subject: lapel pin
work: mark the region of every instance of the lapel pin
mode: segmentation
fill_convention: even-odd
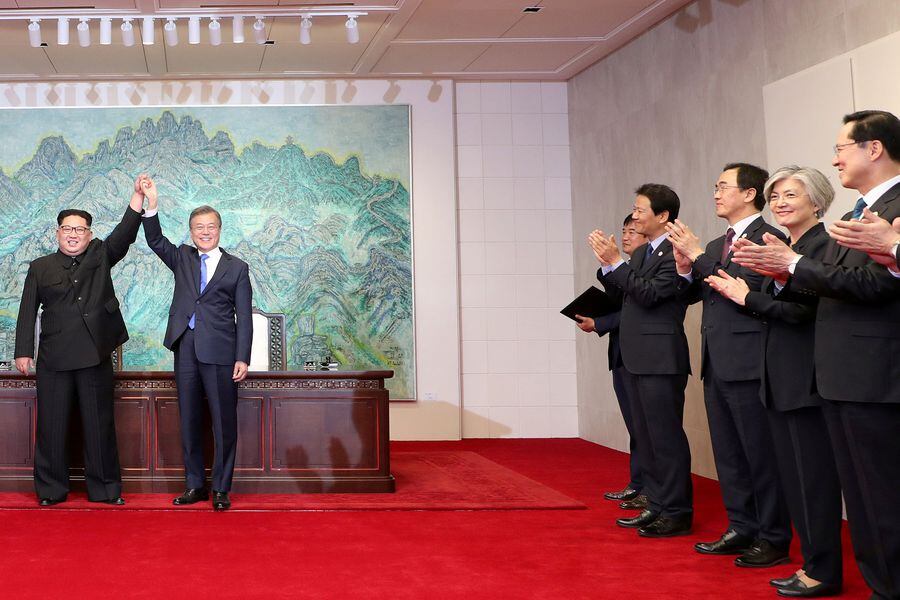
[[[744,238],[748,237],[747,236],[747,235],[748,234],[744,233],[739,237]]]
[[[663,256],[663,252],[661,251],[659,251],[658,256],[661,256],[659,257]]]

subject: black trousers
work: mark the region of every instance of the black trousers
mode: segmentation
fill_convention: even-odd
[[[646,458],[647,468],[644,472],[644,492],[648,497],[650,510],[662,516],[677,517],[693,515],[692,500],[691,459],[689,443],[683,429],[684,391],[688,375],[637,375],[624,370],[624,381],[629,395],[636,442]]]
[[[121,495],[122,485],[114,419],[113,396],[113,371],[111,361],[108,357],[97,366],[65,371],[56,371],[46,368],[38,362],[36,373],[38,407],[34,465],[35,490],[39,498],[61,498],[69,492],[69,468],[67,452],[67,439],[70,415],[74,404],[78,405],[83,426],[83,449],[88,500],[99,501],[114,499]]]
[[[707,368],[704,377],[704,397],[717,473],[730,527],[740,534],[751,538],[765,540],[779,548],[788,548],[792,537],[789,515],[780,484],[777,465],[766,410],[760,401],[760,380],[726,382],[716,377],[714,368]]]
[[[855,557],[865,581],[873,591],[873,598],[900,600],[900,497],[900,403],[825,402],[823,412],[830,436],[845,501]]]
[[[232,380],[233,365],[218,365],[199,362],[197,358],[194,343],[194,330],[188,329],[180,338],[175,350],[175,374],[179,405],[181,432],[185,470],[186,488],[205,488],[205,477],[203,447],[203,419],[205,406],[208,406],[212,425],[215,448],[212,470],[212,486],[214,490],[228,492],[231,488],[236,454],[237,436],[237,383]]]
[[[612,370],[613,386],[623,419],[629,435],[629,449],[630,453],[629,462],[630,479],[628,488],[638,491],[642,491],[644,486],[642,472],[646,467],[646,461],[642,454],[642,450],[636,442],[630,400],[625,382],[625,368],[621,366]]]
[[[841,489],[830,438],[821,407],[813,406],[782,412],[771,409],[767,411],[783,489],[792,521],[800,539],[801,551],[804,559],[803,568],[807,575],[819,581],[838,584],[842,582],[842,555],[841,538],[842,516]]]

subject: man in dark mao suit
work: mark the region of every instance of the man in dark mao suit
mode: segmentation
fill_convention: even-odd
[[[690,371],[689,350],[683,327],[686,305],[676,297],[674,264],[671,245],[666,238],[665,224],[678,216],[680,201],[674,191],[662,184],[645,184],[638,188],[632,214],[636,228],[651,241],[634,249],[630,263],[624,263],[613,237],[596,230],[589,235],[589,243],[601,266],[597,276],[611,296],[620,298],[622,304],[619,341],[637,445],[645,457],[644,488],[649,504],[637,517],[616,520],[618,525],[637,529],[641,537],[666,537],[689,534],[693,516],[690,448],[682,426],[685,388]]]
[[[741,244],[735,252],[735,261],[787,283],[779,297],[789,300],[811,294],[819,296],[815,338],[815,362],[818,391],[826,401],[823,408],[843,490],[855,555],[861,572],[876,599],[900,599],[900,414],[900,362],[896,359],[900,333],[900,270],[884,268],[864,252],[831,241],[821,262],[795,252],[778,240],[766,237],[764,245]],[[846,115],[834,148],[833,166],[837,167],[842,185],[861,194],[853,210],[842,218],[843,222],[861,218],[866,210],[891,223],[900,216],[900,119],[885,111],[862,111]]]
[[[150,203],[143,222],[148,245],[175,274],[175,288],[163,345],[175,352],[175,372],[178,395],[185,468],[186,490],[172,502],[177,505],[191,504],[210,498],[206,489],[201,428],[204,405],[202,399],[206,396],[212,423],[215,445],[215,454],[212,469],[213,509],[226,511],[231,505],[230,497],[237,444],[237,384],[246,377],[250,358],[252,334],[252,293],[248,264],[218,247],[222,222],[219,213],[209,206],[201,206],[193,211],[189,220],[190,233],[194,245],[175,246],[163,235],[157,213],[158,193],[154,182],[147,177],[141,184]]]
[[[135,191],[121,221],[105,240],[92,239],[92,215],[82,210],[63,210],[57,217],[58,252],[33,260],[26,276],[16,329],[15,360],[17,369],[25,375],[32,365],[35,349],[35,325],[38,308],[43,307],[36,372],[37,394],[37,421],[34,466],[35,489],[41,506],[49,506],[65,501],[69,490],[69,469],[66,448],[69,417],[76,400],[82,417],[84,441],[85,477],[89,501],[124,505],[114,422],[112,351],[129,339],[111,278],[111,268],[124,258],[140,227],[143,196],[136,183]]]
[[[759,401],[761,369],[759,348],[762,325],[759,316],[723,297],[703,280],[723,270],[733,277],[742,277],[753,291],[759,290],[764,277],[731,261],[731,245],[738,239],[761,240],[765,233],[784,237],[780,231],[765,222],[760,213],[766,202],[762,191],[769,173],[745,162],[726,164],[714,187],[716,215],[729,223],[725,234],[713,240],[703,250],[697,237],[680,220],[669,227],[678,267],[677,285],[682,298],[691,303],[703,300],[701,374],[704,385],[704,397],[718,478],[730,526],[717,540],[695,544],[695,551],[704,554],[739,554],[734,563],[742,567],[768,567],[787,562],[792,534],[787,506],[782,494],[767,414]]]

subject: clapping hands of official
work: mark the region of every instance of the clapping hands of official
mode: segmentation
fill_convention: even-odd
[[[705,280],[710,286],[713,289],[721,295],[727,298],[736,304],[744,306],[746,302],[746,298],[750,291],[749,287],[743,279],[733,277],[720,268],[717,275],[710,275]]]
[[[607,236],[599,229],[591,232],[588,237],[588,242],[593,251],[595,256],[603,266],[610,266],[622,260],[614,235]]]
[[[733,262],[750,269],[765,276],[769,276],[783,284],[790,275],[789,268],[792,262],[800,256],[779,238],[770,233],[765,233],[763,237],[764,245],[758,245],[745,238],[736,239],[732,246],[733,254]]]
[[[689,227],[677,218],[675,221],[666,224],[666,231],[668,235],[668,239],[673,247],[673,256],[675,260],[677,272],[682,275],[687,275],[691,273],[694,260],[703,253],[699,238],[695,235]]]
[[[892,225],[868,209],[864,208],[862,216],[859,220],[841,221],[834,222],[829,228],[829,234],[838,244],[867,253],[875,261],[886,266],[895,266],[895,257],[891,252],[893,245],[900,240],[900,216],[894,220]]]

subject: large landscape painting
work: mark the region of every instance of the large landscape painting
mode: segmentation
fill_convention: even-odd
[[[210,203],[223,214],[222,246],[250,264],[255,306],[266,312],[285,314],[288,369],[301,370],[306,361],[322,362],[330,358],[344,369],[391,368],[396,374],[388,383],[393,398],[415,398],[411,233],[409,108],[405,106],[341,107],[281,107],[236,107],[0,109],[0,346],[3,360],[12,359],[15,323],[28,261],[55,250],[55,214],[64,207],[83,208],[94,215],[93,235],[104,238],[121,218],[130,196],[135,176],[146,171],[158,181],[162,229],[174,243],[190,243],[187,222],[192,207]],[[112,270],[131,338],[122,351],[125,370],[171,370],[173,359],[162,343],[174,279],[169,271],[145,245],[142,233],[124,261]]]

